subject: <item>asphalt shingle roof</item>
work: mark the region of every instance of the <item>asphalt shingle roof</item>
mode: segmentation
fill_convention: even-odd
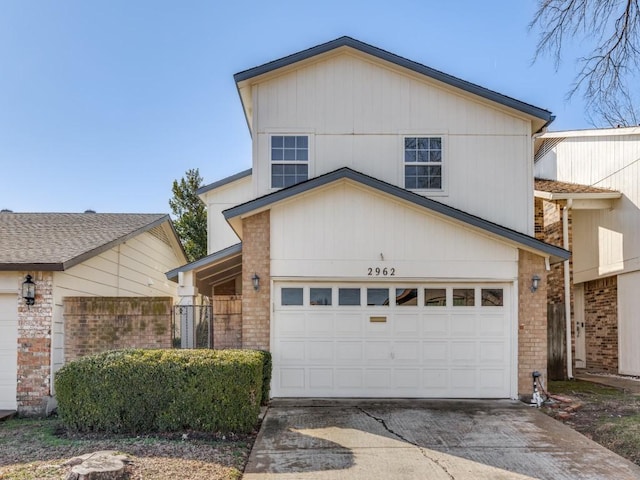
[[[0,270],[15,270],[23,268],[46,270],[63,270],[83,261],[158,225],[170,220],[167,214],[77,213],[24,213],[0,212]]]
[[[563,182],[552,180],[536,178],[534,186],[535,190],[544,192],[555,193],[568,193],[566,194],[575,193],[613,193],[616,191],[596,187],[578,184]]]

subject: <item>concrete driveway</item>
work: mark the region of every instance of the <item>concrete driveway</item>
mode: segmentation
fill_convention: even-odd
[[[515,401],[398,400],[322,400],[289,399],[274,401],[268,410],[245,470],[243,480],[290,479],[405,479],[454,480],[546,479],[553,480],[576,479],[640,479],[640,468],[535,409]]]

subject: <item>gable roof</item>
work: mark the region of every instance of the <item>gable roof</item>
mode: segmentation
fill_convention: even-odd
[[[239,227],[238,219],[247,214],[267,209],[276,203],[340,180],[349,180],[424,208],[465,225],[473,227],[509,241],[552,257],[554,261],[567,260],[570,256],[570,252],[561,248],[548,244],[528,235],[508,228],[423,196],[351,169],[346,166],[334,171],[277,191],[236,206],[223,211],[224,217],[236,231]]]
[[[336,39],[287,56],[237,73],[233,76],[246,112],[247,110],[240,88],[240,84],[257,77],[291,65],[343,47],[348,47],[401,67],[488,100],[516,110],[542,120],[540,130],[552,122],[555,118],[550,111],[524,102],[461,79],[387,51],[347,36],[343,36]]]
[[[166,222],[173,229],[169,216],[165,214],[73,213],[24,213],[0,212],[0,270],[30,270],[63,271],[153,228],[161,225]]]
[[[205,185],[196,190],[196,194],[201,195],[207,192],[225,185],[252,175],[252,169],[250,168],[245,170],[211,183],[212,184]]]

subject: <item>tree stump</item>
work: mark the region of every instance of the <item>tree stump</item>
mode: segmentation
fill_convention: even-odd
[[[65,464],[69,466],[73,465],[71,472],[67,475],[66,480],[116,480],[125,479],[125,468],[129,458],[125,455],[119,454],[113,451],[100,451],[73,458]]]

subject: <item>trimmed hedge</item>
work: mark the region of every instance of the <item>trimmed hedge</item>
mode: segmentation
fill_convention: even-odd
[[[171,431],[189,429],[214,432],[249,432],[256,426],[261,402],[268,400],[268,386],[263,387],[263,380],[271,377],[271,357],[268,352],[245,350],[142,350],[137,349],[107,352],[78,359],[65,365],[54,377],[59,416],[69,429],[77,431],[99,431],[117,433],[133,433]]]

